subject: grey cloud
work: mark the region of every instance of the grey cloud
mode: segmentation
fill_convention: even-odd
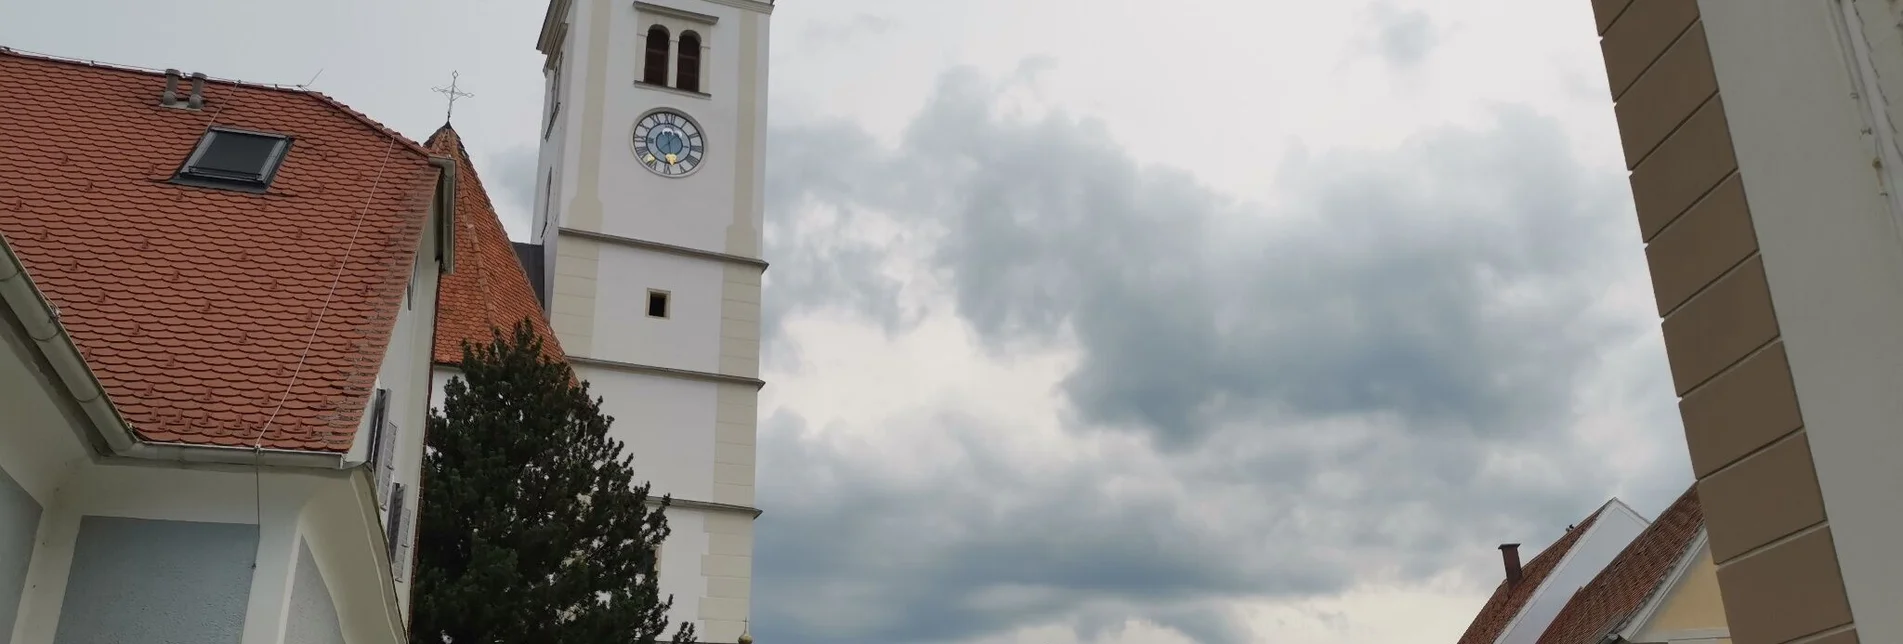
[[[863,38],[880,36],[892,30],[896,23],[892,18],[866,13],[859,13],[844,21],[814,23],[798,34],[806,42],[808,47],[841,47],[853,45],[855,41]]]
[[[907,284],[879,271],[899,249],[856,241],[849,233],[883,216],[914,232],[935,270],[949,278],[958,313],[993,352],[1073,343],[1083,358],[1064,383],[1065,417],[1079,437],[1110,430],[1148,437],[1168,471],[1147,497],[1107,496],[1119,462],[1020,472],[977,437],[1001,431],[983,419],[928,408],[878,428],[889,435],[948,434],[967,441],[930,482],[890,480],[806,435],[797,416],[775,416],[761,432],[762,506],[756,574],[758,631],[782,642],[942,642],[1060,619],[1093,633],[1135,616],[1170,626],[1210,644],[1248,640],[1214,605],[1224,598],[1322,596],[1370,578],[1421,579],[1455,568],[1491,578],[1490,546],[1504,539],[1538,543],[1598,505],[1618,484],[1673,497],[1684,483],[1676,470],[1621,482],[1567,434],[1580,417],[1576,395],[1587,375],[1658,383],[1663,360],[1602,367],[1600,349],[1654,333],[1650,318],[1624,319],[1588,307],[1616,275],[1631,275],[1639,256],[1618,176],[1589,171],[1571,156],[1557,124],[1539,114],[1503,107],[1488,128],[1440,130],[1390,151],[1292,155],[1280,182],[1290,199],[1275,211],[1231,201],[1175,171],[1140,166],[1097,125],[1059,113],[1031,123],[997,117],[992,86],[970,71],[950,72],[895,149],[844,123],[776,128],[769,204],[770,326],[811,310],[846,312],[902,333],[919,315],[897,304]],[[1666,437],[1676,430],[1668,388],[1639,394],[1644,416]],[[1488,467],[1498,452],[1543,459],[1531,474]],[[1222,498],[1220,521],[1190,510]]]
[[[888,203],[906,198],[902,188],[912,179],[860,128],[845,122],[772,129],[767,194],[770,212],[766,222],[764,256],[773,264],[765,279],[762,327],[768,353],[763,357],[769,368],[789,369],[797,366],[796,347],[779,341],[787,316],[812,306],[845,307],[861,313],[891,333],[901,331],[917,320],[925,311],[904,309],[897,303],[902,284],[882,271],[888,248],[876,242],[852,238],[870,203]]]
[[[1293,162],[1282,182],[1296,197],[1284,211],[1270,213],[1227,201],[1179,173],[1142,169],[1095,128],[1060,116],[1029,124],[997,121],[976,78],[953,78],[911,128],[900,163],[939,190],[888,208],[946,230],[935,260],[954,280],[959,311],[994,347],[1075,337],[1085,360],[1064,386],[1087,424],[1141,428],[1168,448],[1191,444],[1219,421],[1272,405],[1303,416],[1389,411],[1440,431],[1495,435],[1527,431],[1562,410],[1599,344],[1643,331],[1649,320],[1602,319],[1584,309],[1634,253],[1610,254],[1628,235],[1621,182],[1580,169],[1553,121],[1508,107],[1489,131],[1444,131],[1382,154],[1342,153]]]
[[[1428,14],[1419,10],[1395,8],[1391,3],[1379,3],[1370,9],[1370,17],[1376,30],[1374,48],[1384,60],[1397,67],[1411,67],[1426,58],[1438,43],[1438,33]]]
[[[538,149],[534,145],[520,144],[508,148],[490,157],[490,162],[478,170],[484,179],[498,214],[511,229],[526,231],[529,227],[536,206],[535,199],[537,188]]]
[[[1218,644],[1244,641],[1199,603],[1213,596],[1252,595],[1267,586],[1285,594],[1324,592],[1344,584],[1346,572],[1322,562],[1280,557],[1273,568],[1212,555],[1269,546],[1249,530],[1253,511],[1233,525],[1205,525],[1169,496],[1111,500],[1104,498],[1099,470],[1028,472],[1003,464],[992,447],[974,443],[941,457],[959,462],[971,474],[918,487],[867,474],[824,449],[798,440],[802,420],[785,414],[769,419],[762,431],[762,471],[777,481],[762,493],[762,503],[771,509],[758,524],[756,621],[762,634],[784,642],[946,642],[1070,614],[1095,622],[1098,631],[1136,613]],[[973,422],[952,413],[886,427],[891,432],[926,431]]]
[[[1417,580],[1464,565],[1502,539],[1541,539],[1590,510],[1607,481],[1584,462],[1561,468],[1566,487],[1545,487],[1473,474],[1450,476],[1431,465],[1461,449],[1416,434],[1371,433],[1367,439],[1321,448],[1271,430],[1227,432],[1193,454],[1178,455],[1146,494],[1111,493],[1112,481],[1129,477],[1129,464],[1117,460],[1066,467],[1012,467],[968,425],[982,420],[921,409],[916,419],[882,423],[878,430],[896,435],[948,432],[967,439],[955,450],[930,455],[932,462],[955,464],[945,476],[893,477],[809,439],[800,418],[784,413],[768,419],[761,431],[762,516],[757,527],[755,624],[761,637],[793,644],[836,642],[954,642],[985,634],[1055,621],[1069,623],[1086,641],[1135,617],[1173,628],[1204,644],[1239,644],[1255,640],[1220,607],[1223,599],[1312,597],[1342,591],[1362,579],[1385,575]],[[1359,479],[1343,488],[1329,480]]]

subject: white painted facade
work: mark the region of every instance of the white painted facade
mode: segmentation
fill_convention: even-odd
[[[300,551],[307,547],[330,595],[341,635],[353,644],[398,644],[407,640],[408,583],[393,578],[385,527],[369,468],[364,466],[369,433],[367,417],[350,452],[341,455],[227,447],[162,445],[135,440],[110,408],[68,337],[50,315],[48,306],[7,249],[0,258],[0,322],[12,315],[26,326],[22,331],[0,323],[0,464],[0,468],[41,507],[15,624],[0,640],[14,644],[57,644],[71,577],[86,561],[75,562],[75,546],[86,516],[257,526],[257,548],[242,621],[242,644],[285,644]],[[428,355],[435,312],[441,198],[432,207],[412,276],[416,283],[396,316],[393,333],[379,371],[378,386],[390,390],[394,423],[400,428],[398,480],[414,484],[419,474],[429,377]]]
[[[1897,418],[1903,417],[1903,324],[1903,182],[1903,28],[1903,6],[1880,0],[1699,0],[1740,173],[1745,176],[1751,214],[1828,521],[1828,528],[1860,642],[1903,642],[1903,558],[1896,553],[1903,536],[1903,470],[1896,462],[1903,449]]]
[[[412,542],[398,543],[399,554],[394,573],[398,599],[404,614],[408,615],[411,598],[409,590],[412,577],[414,528],[420,501],[419,493],[427,414],[431,404],[431,363],[435,329],[437,294],[442,268],[436,258],[440,244],[450,242],[427,233],[412,271],[410,286],[396,320],[375,387],[388,392],[389,420],[396,431],[392,481],[401,486],[394,491],[405,497],[401,502],[385,499],[379,504],[383,510],[400,509],[403,515],[393,521],[383,513],[384,526],[408,524],[405,538]],[[357,433],[358,439],[347,457],[354,463],[364,463],[370,454],[373,418],[367,412]],[[430,230],[440,230],[433,221]]]
[[[1496,640],[1496,644],[1535,644],[1575,593],[1589,583],[1650,524],[1619,500],[1611,499],[1598,516],[1562,558]]]
[[[660,575],[663,591],[675,595],[674,621],[695,621],[703,642],[734,642],[745,630],[750,608],[755,435],[759,382],[760,258],[764,188],[769,2],[757,0],[552,0],[539,46],[547,57],[548,90],[532,241],[544,245],[550,322],[580,376],[604,399],[604,411],[616,419],[612,434],[628,444],[640,476],[676,501],[668,516],[674,533],[663,549]],[[705,135],[705,159],[686,176],[662,177],[642,166],[634,151],[635,127],[642,117],[663,108],[687,115]],[[668,29],[668,84],[642,83],[647,37],[655,24]],[[701,38],[698,92],[678,88],[681,36],[689,30]],[[666,315],[650,316],[649,292],[666,293]]]

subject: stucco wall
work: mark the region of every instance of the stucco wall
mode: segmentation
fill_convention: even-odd
[[[12,633],[33,547],[33,541],[41,513],[41,507],[5,470],[0,470],[0,633]]]
[[[538,181],[558,162],[565,168],[580,168],[577,163],[593,164],[593,172],[557,172],[561,225],[701,249],[728,250],[728,227],[741,212],[756,225],[760,197],[766,82],[764,62],[768,39],[767,16],[753,11],[702,1],[656,2],[715,17],[718,23],[694,28],[703,38],[702,95],[657,89],[634,82],[642,73],[645,26],[663,18],[639,11],[632,3],[597,0],[575,0],[562,63],[565,98],[558,132],[544,146]],[[698,121],[706,135],[707,158],[689,179],[659,178],[641,167],[630,149],[634,125],[645,112],[658,106],[678,110]],[[600,200],[578,209],[562,206],[579,192]],[[576,137],[583,145],[568,147],[556,137]],[[616,208],[619,204],[643,204],[640,209]],[[746,236],[758,242],[758,226]]]
[[[1903,470],[1894,463],[1903,446],[1895,420],[1903,414],[1903,328],[1894,323],[1903,313],[1903,248],[1896,235],[1903,218],[1903,154],[1898,153],[1896,78],[1903,73],[1903,54],[1893,1],[1798,2],[1698,0],[1698,11],[1705,30],[1762,264],[1761,296],[1769,302],[1789,366],[1784,410],[1747,399],[1730,405],[1729,417],[1743,419],[1768,413],[1799,420],[1799,429],[1699,480],[1732,631],[1741,642],[1784,642],[1829,632],[1820,642],[1903,643],[1903,559],[1896,552],[1903,530],[1897,499],[1903,492]],[[1723,323],[1699,327],[1700,337],[1758,338],[1736,310]]]
[[[344,644],[344,639],[330,591],[318,568],[308,544],[300,543],[299,558],[294,577],[284,643],[289,644]]]
[[[259,536],[257,525],[152,520],[91,516],[82,518],[54,644],[108,644],[126,642],[214,644],[241,642]]]
[[[603,245],[598,256],[599,275],[609,277],[610,288],[599,289],[595,299],[592,351],[586,355],[593,358],[703,372],[720,372],[723,265],[715,262],[613,245]],[[668,317],[659,319],[648,315],[648,290],[669,292]]]
[[[378,375],[377,386],[390,391],[389,411],[397,432],[394,456],[396,467],[391,480],[405,488],[403,510],[413,521],[418,504],[414,492],[420,479],[427,411],[431,403],[432,369],[431,365],[440,266],[435,258],[438,246],[435,235],[426,235],[413,261],[410,289],[396,314],[396,322]],[[411,569],[402,558],[411,550],[411,543],[399,544],[399,560],[392,562],[400,608],[407,614],[411,600],[409,586]],[[366,414],[352,454],[355,459],[368,459],[371,416]],[[389,526],[387,515],[379,513],[384,526]],[[432,209],[432,218],[443,214]]]
[[[1709,550],[1705,548],[1677,588],[1667,597],[1654,620],[1650,630],[1663,631],[1702,629],[1721,629],[1727,627],[1724,605],[1717,579],[1716,568]]]
[[[715,435],[709,429],[714,426],[718,385],[714,383],[615,371],[584,366],[577,369],[580,376],[590,382],[593,391],[603,396],[602,412],[615,418],[609,432],[612,437],[625,442],[634,459],[636,477],[652,482],[654,494],[671,494],[678,498],[702,501],[713,501]]]

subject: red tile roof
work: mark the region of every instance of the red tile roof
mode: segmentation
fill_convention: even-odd
[[[1606,509],[1603,505],[1523,566],[1523,576],[1520,582],[1510,586],[1503,580],[1459,640],[1459,644],[1493,644],[1525,606],[1539,587]]]
[[[511,331],[519,321],[527,319],[544,341],[544,350],[551,359],[564,362],[565,356],[547,322],[527,276],[457,132],[447,124],[431,136],[425,144],[438,154],[455,158],[458,167],[454,243],[456,270],[440,278],[433,357],[436,364],[453,365],[462,362],[461,342],[486,343],[493,339],[492,330]]]
[[[47,296],[115,405],[141,439],[159,443],[247,446],[258,440],[269,449],[339,452],[349,449],[383,357],[421,237],[438,174],[423,148],[316,92],[214,80],[206,83],[204,110],[160,107],[163,73],[55,59],[0,49],[0,84],[7,98],[7,135],[0,138],[0,227]],[[294,138],[271,187],[262,194],[177,185],[169,181],[214,120],[219,125],[286,134]]]
[[[1687,553],[1704,523],[1701,506],[1694,487],[1685,493],[1629,545],[1591,582],[1577,591],[1539,639],[1537,644],[1599,644],[1598,639],[1611,629],[1619,626],[1656,593],[1662,591],[1666,578]]]

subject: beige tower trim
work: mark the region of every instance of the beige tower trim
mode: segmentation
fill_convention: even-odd
[[[1748,64],[1743,58],[1714,56],[1716,34],[1737,42],[1748,30],[1734,23],[1708,27],[1698,0],[1593,0],[1605,65],[1664,338],[1699,495],[1706,514],[1709,545],[1734,640],[1740,644],[1775,644],[1852,630],[1854,626],[1811,451],[1807,417],[1814,411],[1799,409],[1781,316],[1790,303],[1774,301],[1771,275],[1779,272],[1760,251],[1762,229],[1782,211],[1766,198],[1778,181],[1741,164],[1733,120],[1763,122],[1767,108],[1759,87],[1720,86],[1728,67]],[[1760,12],[1777,2],[1756,0],[1737,4],[1738,12]],[[1788,47],[1759,51],[1787,57]]]
[[[746,515],[750,518],[758,518],[764,510],[751,506],[686,499],[676,497],[669,500],[671,507],[697,510],[717,513]],[[658,506],[660,502],[659,498],[650,497],[647,503],[651,506]]]
[[[715,25],[718,21],[718,17],[637,0],[634,3],[635,8],[640,11],[708,25]]]
[[[561,226],[557,234],[570,235],[620,246],[655,251],[688,257],[710,260],[718,262],[756,267],[763,271],[768,268],[769,263],[761,259],[714,251],[710,251],[653,241]]]
[[[757,378],[667,367],[593,358],[571,354],[567,357],[570,362],[579,366],[590,366],[624,372],[663,376],[690,380],[745,385],[751,386],[757,390],[765,386],[765,381]]]
[[[757,0],[706,0],[712,3],[742,9],[758,12],[764,14],[771,15],[774,9],[774,3]]]
[[[754,172],[761,167],[757,165],[735,174],[733,215],[726,232],[723,251],[744,256],[761,256],[760,223],[756,221],[756,208],[759,204],[758,183],[760,177]],[[742,85],[738,98],[739,118],[735,142],[738,158],[754,160],[755,164],[765,163],[761,154],[760,119],[765,101],[756,85]],[[748,15],[741,18],[741,50],[739,59],[742,78],[757,78],[763,75],[761,53],[759,44],[763,19],[758,16]]]

